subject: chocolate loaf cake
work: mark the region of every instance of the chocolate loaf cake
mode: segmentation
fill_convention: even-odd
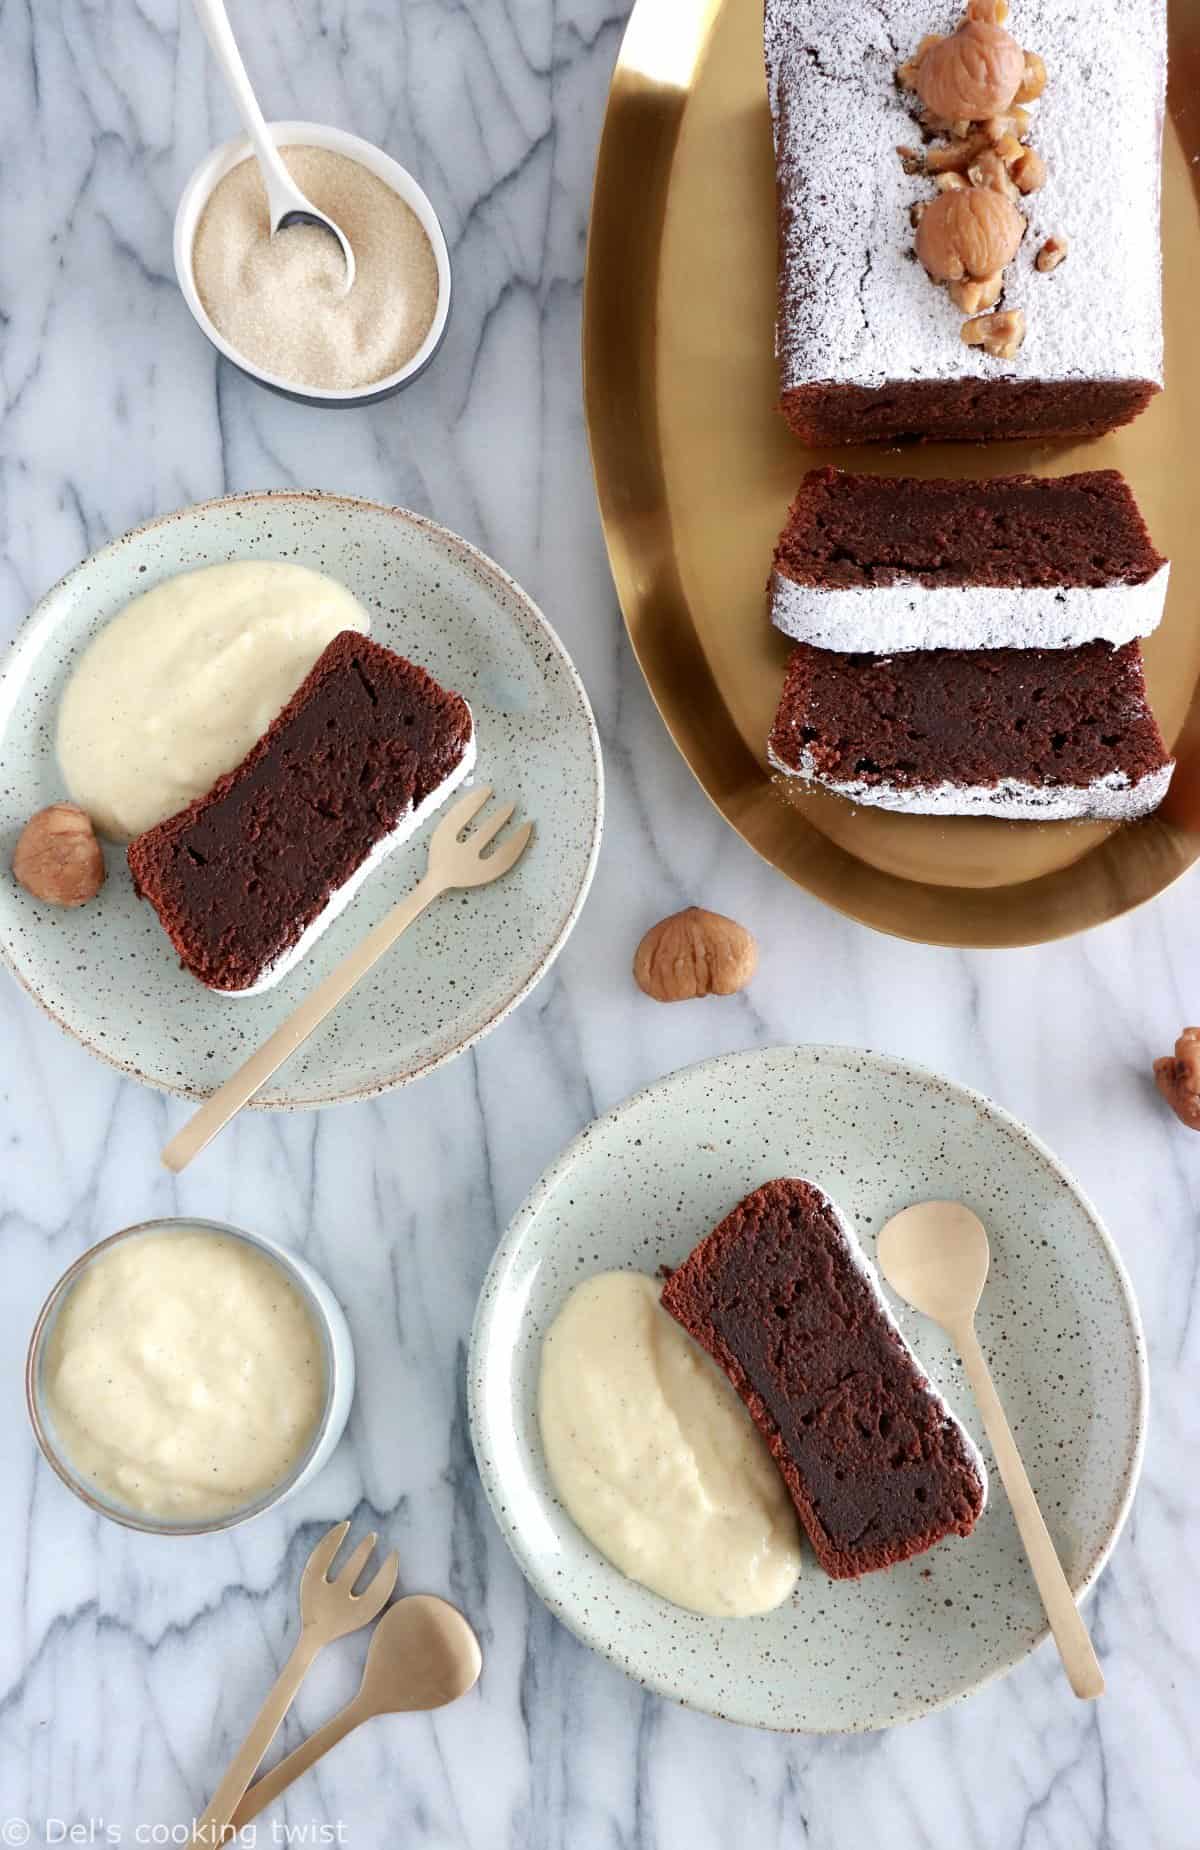
[[[133,840],[127,852],[136,890],[153,905],[185,968],[212,989],[246,995],[274,984],[300,958],[389,851],[400,844],[470,771],[475,757],[474,721],[464,699],[442,688],[424,670],[355,631],[344,631],[328,645],[293,698],[238,767],[185,809]]]
[[[886,7],[847,7],[842,0],[765,0],[765,53],[776,154],[779,240],[778,354],[782,411],[798,435],[813,444],[916,438],[1005,439],[1095,435],[1133,419],[1162,385],[1159,176],[1166,65],[1166,0],[1109,0],[1085,13],[1051,0],[1015,0],[1007,28],[1045,61],[1046,87],[1028,107],[1031,139],[1045,182],[1016,202],[1026,227],[1000,281],[1004,293],[977,305],[1020,310],[1026,329],[1015,354],[964,343],[963,316],[974,311],[932,283],[914,249],[912,218],[939,196],[923,162],[932,127],[896,74],[929,34],[951,34],[963,21],[961,0],[890,0]],[[1050,274],[1038,269],[1038,257],[1049,239],[1067,240],[1070,254]]]
[[[893,1320],[856,1238],[826,1194],[808,1181],[781,1178],[748,1195],[666,1280],[661,1303],[705,1349],[731,1380],[776,1460],[821,1566],[835,1579],[853,1578],[903,1562],[950,1535],[969,1536],[985,1504],[986,1482],[979,1453],[935,1390]]]
[[[1098,642],[1071,649],[919,650],[887,656],[827,651],[801,642],[793,653],[767,749],[775,768],[862,803],[915,812],[1041,819],[1085,818],[1120,819],[1146,814],[1163,799],[1173,768],[1146,697],[1140,646],[1134,641],[1117,650]]]
[[[982,480],[925,480],[844,473],[827,467],[806,474],[775,552],[769,599],[772,621],[786,634],[826,649],[883,653],[911,649],[1070,648],[1099,638],[1117,646],[1153,631],[1161,617],[1170,569],[1153,545],[1127,483],[1115,469],[1039,479],[1025,474]]]

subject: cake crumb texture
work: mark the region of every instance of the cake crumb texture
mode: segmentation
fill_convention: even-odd
[[[667,1279],[662,1304],[709,1353],[730,1379],[773,1453],[822,1568],[835,1579],[852,1578],[905,1561],[950,1535],[969,1535],[984,1505],[986,1486],[978,1456],[964,1431],[935,1390],[890,1316],[867,1261],[827,1194],[806,1180],[780,1178],[750,1193]]]
[[[414,664],[357,632],[343,631],[330,642],[295,695],[240,765],[189,806],[131,842],[127,856],[137,892],[154,906],[185,967],[206,985],[226,992],[248,989],[293,946],[376,847],[457,769],[469,747],[474,731],[468,704]]]
[[[806,474],[775,551],[774,568],[797,583],[827,588],[891,586],[1096,587],[1145,583],[1166,563],[1154,547],[1127,483],[1116,469],[1054,477],[1000,476],[984,480],[923,479],[855,474],[822,467]]]
[[[989,807],[988,792],[995,794],[994,813],[1113,817],[1145,812],[1163,796],[1172,765],[1146,697],[1141,648],[1135,641],[1117,649],[1096,641],[1073,649],[920,650],[888,656],[833,652],[800,642],[793,651],[769,744],[769,758],[779,769],[884,807],[954,813]],[[956,787],[967,800],[955,805]]]

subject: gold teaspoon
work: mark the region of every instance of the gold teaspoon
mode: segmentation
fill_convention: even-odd
[[[454,1702],[476,1684],[483,1663],[476,1634],[455,1607],[433,1595],[412,1595],[399,1600],[387,1610],[373,1631],[359,1691],[347,1706],[247,1790],[231,1820],[234,1829],[240,1829],[360,1724],[381,1714],[432,1710]]]
[[[1105,1692],[1104,1676],[1039,1507],[974,1330],[975,1316],[989,1270],[990,1252],[986,1231],[977,1217],[959,1202],[931,1201],[912,1206],[893,1217],[882,1229],[878,1243],[879,1265],[896,1293],[946,1331],[958,1350],[977,1401],[1040,1596],[1073,1691],[1081,1699],[1095,1699]]]

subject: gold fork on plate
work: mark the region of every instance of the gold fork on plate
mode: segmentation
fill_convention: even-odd
[[[193,1115],[162,1151],[161,1161],[176,1174],[192,1161],[290,1056],[432,902],[447,891],[485,886],[510,871],[524,853],[533,833],[533,822],[526,822],[488,855],[484,852],[512,818],[516,805],[511,803],[473,833],[464,833],[494,793],[490,786],[470,791],[447,813],[430,839],[427,870],[420,883],[381,920],[228,1080]]]
[[[301,1630],[290,1656],[204,1814],[193,1827],[193,1843],[205,1846],[219,1846],[234,1814],[318,1651],[331,1641],[367,1625],[379,1614],[393,1592],[398,1574],[398,1556],[391,1552],[360,1595],[352,1592],[375,1547],[377,1536],[372,1532],[354,1548],[341,1572],[331,1581],[327,1574],[350,1528],[348,1520],[333,1527],[315,1547],[304,1569],[300,1589]]]

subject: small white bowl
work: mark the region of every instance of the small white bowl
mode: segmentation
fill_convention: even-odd
[[[343,1311],[327,1284],[300,1258],[267,1237],[212,1220],[182,1216],[149,1221],[125,1228],[90,1248],[73,1263],[53,1287],[38,1316],[29,1345],[25,1378],[27,1407],[37,1444],[61,1480],[91,1509],[128,1528],[159,1535],[198,1535],[231,1529],[290,1498],[322,1469],[341,1437],[347,1422],[355,1386],[355,1360],[351,1337]],[[52,1418],[44,1404],[42,1370],[45,1351],[61,1307],[82,1273],[96,1258],[123,1240],[179,1229],[198,1229],[231,1237],[263,1252],[279,1266],[308,1308],[321,1335],[324,1352],[326,1390],[322,1415],[311,1443],[290,1474],[251,1503],[212,1520],[191,1523],[160,1520],[107,1499],[74,1466],[67,1452],[55,1442]]]
[[[185,186],[177,211],[174,230],[174,262],[179,285],[194,319],[215,348],[238,369],[270,389],[299,402],[340,407],[367,405],[391,395],[416,379],[433,359],[445,333],[451,302],[451,275],[449,255],[441,224],[427,195],[408,171],[373,144],[346,131],[330,126],[300,121],[284,121],[267,125],[278,147],[301,145],[325,149],[352,159],[382,180],[411,208],[431,242],[437,265],[438,297],[434,317],[423,344],[401,370],[361,388],[327,390],[302,385],[256,366],[227,341],[208,317],[196,287],[192,258],[197,225],[216,185],[252,151],[247,137],[237,137],[218,146],[202,161]]]

